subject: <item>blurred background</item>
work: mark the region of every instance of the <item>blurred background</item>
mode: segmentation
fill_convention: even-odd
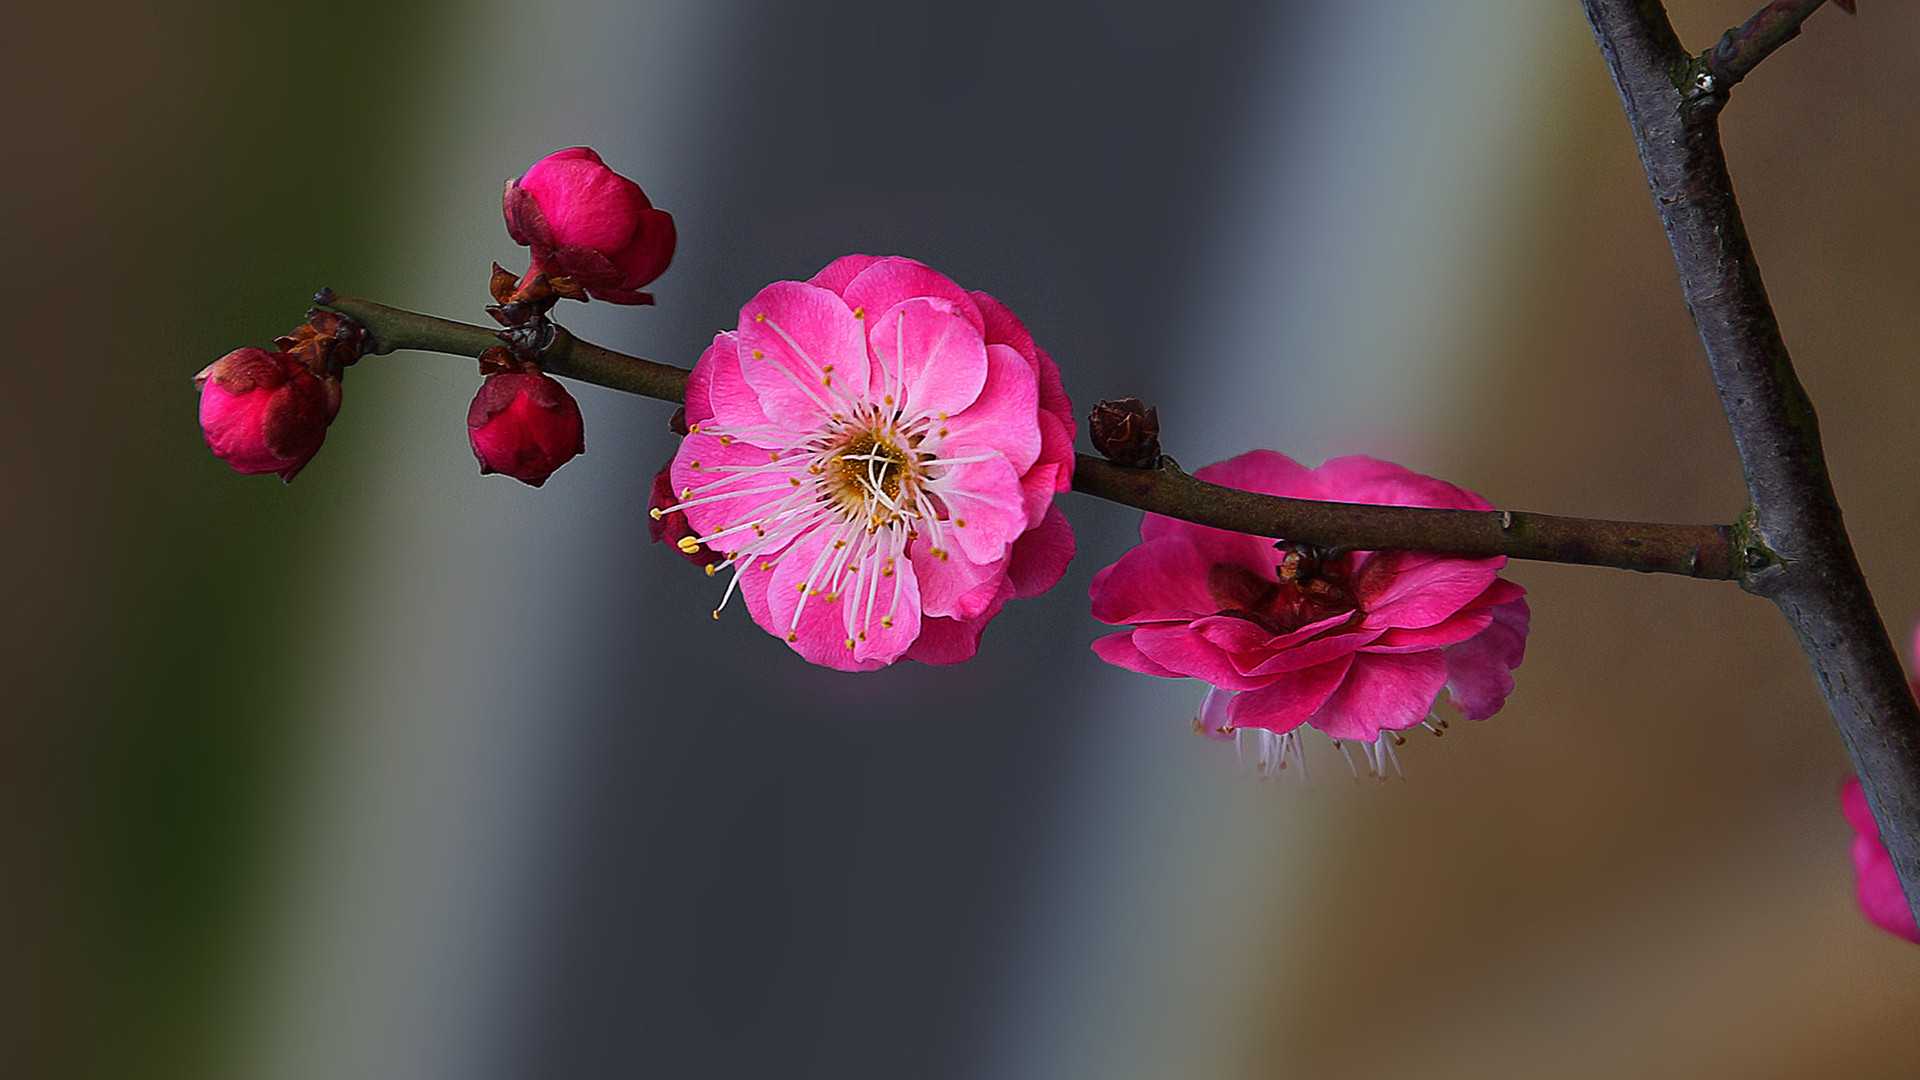
[[[845,1076],[1910,1076],[1920,1055],[1920,953],[1858,917],[1836,790],[1848,767],[1789,632],[1766,604],[1726,585],[1519,563],[1536,619],[1518,690],[1497,718],[1404,747],[1405,782],[1352,782],[1321,740],[1311,782],[1259,783],[1187,726],[1201,687],[1106,669],[1088,651],[1087,581],[1134,537],[1131,510],[1067,495],[1081,554],[1059,589],[1002,615],[974,664],[849,676],[807,667],[741,617],[711,623],[712,583],[646,539],[646,489],[674,444],[660,404],[579,387],[590,451],[539,491],[476,472],[462,433],[472,362],[410,353],[361,363],[323,454],[294,486],[233,476],[201,446],[189,376],[219,353],[290,329],[318,285],[475,320],[490,259],[520,259],[498,220],[500,184],[549,149],[590,142],[678,218],[681,251],[652,308],[568,307],[571,328],[615,347],[686,365],[754,290],[852,251],[908,253],[1008,301],[1059,360],[1078,406],[1131,392],[1158,403],[1169,450],[1191,467],[1261,445],[1307,460],[1370,451],[1529,509],[1645,519],[1730,521],[1742,504],[1738,472],[1619,109],[1576,3],[977,3],[343,3],[313,7],[221,3],[38,11],[12,34],[5,213],[14,364],[0,440],[9,483],[5,720],[0,1045],[7,1075],[188,1077]],[[1815,401],[1861,558],[1900,638],[1920,612],[1916,504],[1920,7],[1874,3],[1855,20],[1827,10],[1736,93],[1725,137],[1772,295]],[[1755,1],[1671,0],[1684,40],[1704,48]]]

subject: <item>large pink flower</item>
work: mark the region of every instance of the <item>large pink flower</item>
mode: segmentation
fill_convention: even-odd
[[[808,281],[767,285],[742,310],[736,331],[719,333],[693,369],[685,408],[689,431],[671,465],[671,484],[680,501],[655,513],[684,512],[696,534],[679,539],[683,551],[707,547],[725,556],[712,570],[733,570],[721,607],[738,591],[753,619],[811,662],[844,670],[872,670],[902,657],[947,664],[972,657],[983,629],[1010,598],[1033,596],[1057,583],[1074,551],[1073,534],[1052,499],[1071,485],[1074,421],[1056,366],[1007,307],[910,259],[853,255],[834,261]]]
[[[1109,663],[1154,676],[1200,678],[1213,687],[1196,725],[1211,734],[1260,730],[1284,738],[1305,723],[1335,739],[1381,747],[1380,735],[1426,723],[1443,688],[1464,716],[1481,720],[1499,709],[1514,686],[1511,672],[1523,658],[1530,613],[1521,587],[1498,576],[1505,558],[1472,559],[1411,552],[1354,552],[1324,555],[1150,514],[1142,523],[1142,543],[1092,579],[1093,616],[1132,629],[1096,640],[1094,651]],[[1275,451],[1254,451],[1197,471],[1200,478],[1229,487],[1298,498],[1440,508],[1489,509],[1485,499],[1455,486],[1367,456],[1344,457],[1310,469]],[[1284,760],[1298,743],[1262,741],[1261,761]]]

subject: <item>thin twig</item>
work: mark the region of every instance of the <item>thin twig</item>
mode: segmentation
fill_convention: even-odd
[[[1772,0],[1739,26],[1727,31],[1703,59],[1722,91],[1741,81],[1766,58],[1800,33],[1802,23],[1827,0]]]
[[[1333,548],[1372,550],[1417,550],[1478,557],[1496,556],[1729,580],[1738,575],[1735,530],[1726,526],[1640,523],[1563,517],[1508,510],[1475,511],[1395,507],[1274,497],[1214,485],[1191,476],[1167,460],[1155,469],[1127,468],[1082,453],[1076,463],[1074,490],[1102,499],[1219,528]],[[561,330],[540,359],[548,372],[668,402],[682,402],[689,373],[684,369],[629,356],[581,340]],[[474,356],[500,342],[494,331],[355,298],[333,297],[327,306],[360,322],[372,334],[374,355],[408,349]]]
[[[1688,57],[1658,0],[1583,0],[1588,18],[1621,97],[1740,460],[1751,500],[1749,564],[1743,568],[1742,585],[1778,605],[1797,635],[1865,788],[1910,903],[1920,910],[1920,711],[1853,551],[1829,477],[1814,409],[1794,370],[1737,205],[1719,136],[1718,116],[1724,96],[1683,76]]]

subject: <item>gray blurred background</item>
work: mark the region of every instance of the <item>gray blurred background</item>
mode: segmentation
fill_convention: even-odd
[[[469,361],[404,353],[356,367],[324,453],[293,487],[231,475],[201,447],[188,376],[219,353],[291,328],[316,286],[477,319],[489,260],[519,258],[498,220],[499,185],[547,150],[589,142],[676,215],[682,247],[651,308],[569,307],[568,326],[608,345],[686,365],[754,290],[852,251],[910,254],[1008,301],[1061,363],[1078,407],[1130,392],[1159,403],[1169,449],[1190,467],[1259,445],[1307,459],[1370,451],[1529,509],[1652,519],[1728,521],[1741,507],[1738,473],[1618,107],[1575,3],[1178,4],[348,3],[298,9],[240,3],[37,12],[15,29],[5,210],[15,363],[0,442],[11,485],[3,816],[7,1075],[481,1078],[530,1076],[1911,1076],[1920,1057],[1920,954],[1858,918],[1835,791],[1847,767],[1790,636],[1768,606],[1725,585],[1521,564],[1536,620],[1518,691],[1496,719],[1405,747],[1407,782],[1353,784],[1322,743],[1311,783],[1256,783],[1187,727],[1200,687],[1109,670],[1091,656],[1086,582],[1132,541],[1137,514],[1066,495],[1081,554],[1059,588],[1000,617],[974,664],[849,676],[807,667],[741,617],[711,623],[713,583],[646,539],[646,488],[673,445],[661,405],[583,386],[589,452],[539,491],[475,473],[461,421],[477,377]],[[1885,614],[1902,635],[1920,609],[1915,487],[1920,8],[1875,3],[1853,21],[1829,11],[1739,90],[1725,123],[1736,179],[1784,326],[1824,420],[1840,494]],[[1673,0],[1676,24],[1699,49],[1753,1]]]

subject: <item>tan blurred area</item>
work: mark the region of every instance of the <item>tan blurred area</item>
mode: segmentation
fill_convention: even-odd
[[[663,457],[662,415],[586,395],[593,451],[570,473],[596,509],[551,515],[601,538],[570,549],[583,577],[531,639],[587,658],[614,692],[547,693],[526,727],[561,731],[547,782],[587,810],[512,817],[531,895],[611,895],[600,925],[566,905],[447,946],[477,956],[503,937],[538,961],[493,971],[473,1069],[392,1075],[526,1075],[578,1046],[673,1039],[678,1024],[573,970],[601,950],[690,1010],[780,1013],[915,1000],[970,977],[976,1009],[939,1055],[938,1075],[1755,1077],[1920,1076],[1920,953],[1858,917],[1837,791],[1849,767],[1792,637],[1770,606],[1725,584],[1517,563],[1534,605],[1529,655],[1503,713],[1403,748],[1407,782],[1352,782],[1322,741],[1310,784],[1239,782],[1177,714],[1200,689],[1133,680],[1084,656],[1086,576],[1124,550],[1118,508],[1068,503],[1083,542],[1074,577],[1007,630],[976,674],[888,672],[872,691],[776,665],[730,676],[777,697],[916,718],[922,702],[981,703],[968,723],[1048,728],[1044,777],[1031,779],[1024,745],[981,763],[943,812],[964,818],[1024,778],[1059,801],[1019,807],[1017,832],[1074,848],[1081,818],[1126,858],[1099,866],[954,861],[953,873],[1031,921],[1122,876],[1177,898],[1118,911],[1062,952],[938,921],[895,932],[957,955],[913,971],[918,984],[848,983],[842,954],[889,951],[872,910],[897,911],[889,851],[856,851],[873,822],[936,812],[907,802],[914,775],[811,832],[784,820],[847,796],[833,776],[739,793],[702,772],[682,787],[582,778],[606,731],[637,732],[622,767],[687,729],[736,721],[656,695],[703,677],[691,664],[773,651],[753,635],[684,655],[564,631],[610,610],[706,615],[706,594],[657,584],[629,483]],[[14,373],[0,402],[0,460],[7,472],[8,715],[1,719],[0,1055],[2,1075],[241,1075],[269,996],[298,1029],[308,1003],[392,989],[368,972],[390,939],[342,934],[335,984],[259,942],[319,940],[287,893],[326,909],[336,865],[299,841],[305,803],[353,803],[315,762],[355,737],[397,790],[442,808],[458,801],[413,774],[453,756],[419,735],[434,707],[484,751],[498,732],[424,689],[381,712],[414,660],[395,625],[477,626],[498,612],[442,563],[349,565],[444,539],[408,517],[422,473],[478,549],[547,528],[546,511],[475,483],[458,432],[469,365],[356,372],[327,462],[293,489],[228,476],[201,458],[187,377],[227,347],[281,333],[312,287],[344,281],[399,301],[450,290],[419,235],[454,249],[493,224],[493,193],[533,149],[647,126],[638,92],[592,111],[573,93],[540,100],[518,7],[353,4],[297,12],[238,4],[29,16],[13,41],[4,225]],[[1381,354],[1287,376],[1312,393],[1268,433],[1222,434],[1164,408],[1170,439],[1269,442],[1306,459],[1371,449],[1530,510],[1650,520],[1729,521],[1743,508],[1739,472],[1619,107],[1576,5],[1482,0],[1541,29],[1521,47],[1428,53],[1427,72],[1520,65],[1502,108],[1379,150],[1405,190],[1423,184],[1425,146],[1463,147],[1498,198],[1451,272],[1371,299],[1385,313],[1441,297],[1447,311]],[[1903,649],[1920,611],[1920,483],[1920,5],[1870,0],[1855,19],[1830,9],[1737,89],[1724,121],[1734,180],[1789,346],[1815,402],[1859,557]],[[1045,306],[1085,300],[1075,222],[1048,205],[876,169],[873,183],[853,245],[910,244],[926,217],[1015,219],[1052,278],[1020,297],[1039,329],[1067,337]],[[738,298],[695,291],[841,203],[699,206],[709,190],[681,181],[682,262],[666,298],[708,331]],[[792,846],[738,856],[786,874],[749,898],[743,962],[683,928],[730,897],[647,845],[737,812],[742,832]],[[941,770],[961,727],[889,760],[874,727],[809,728],[859,776]],[[756,108],[734,24],[775,18],[776,6],[732,3],[695,99]],[[1149,360],[1096,367],[1128,334],[1087,319],[1083,366],[1056,344],[1078,403],[1131,385]],[[603,77],[643,83],[617,34],[640,36],[623,5],[580,5],[538,40],[614,39]],[[405,850],[370,908],[398,894],[422,922],[450,926],[486,887],[417,891]],[[767,170],[722,139],[737,116],[679,135],[691,176]],[[1683,39],[1697,50],[1752,11],[1752,2],[1670,0]],[[968,43],[956,63],[889,92],[939,102],[994,82]],[[291,1076],[331,1075],[334,1015],[315,1007],[311,1045],[258,1051]],[[1151,747],[1152,762],[1101,779],[1073,772],[1075,740]],[[1141,25],[1176,24],[1201,43],[1257,34],[1146,4]],[[881,1036],[819,1020],[815,1064]],[[1022,150],[1006,190],[1074,188]],[[481,673],[510,670],[533,645],[505,640],[461,663]],[[630,943],[650,932],[699,942],[679,968]],[[772,755],[753,729],[814,721],[747,714],[739,755]],[[1070,661],[1028,663],[1021,651],[1077,634]],[[845,924],[786,914],[813,887]],[[1387,109],[1420,128],[1423,74]],[[1068,12],[1062,35],[1095,53],[1111,44]],[[1116,993],[1154,1014],[1151,1031],[1105,1010]],[[854,864],[882,863],[879,895],[844,884]],[[644,1075],[645,1048],[582,1071]],[[678,897],[636,929],[629,895]],[[493,119],[550,107],[555,134]],[[487,163],[442,191],[445,163],[459,153]],[[442,600],[395,613],[390,581]],[[531,1032],[503,1065],[488,1055],[516,1024]],[[1002,35],[1018,38],[1031,12],[996,6]],[[404,799],[368,830],[407,836]],[[808,248],[774,264],[793,274],[833,253]],[[1076,1028],[1031,1003],[1071,996]],[[620,424],[657,440],[595,442]],[[660,4],[662,27],[704,6]],[[432,424],[441,457],[412,452]],[[717,1022],[714,1045],[754,1042]],[[1206,145],[1231,170],[1237,143]]]
[[[1505,714],[1403,750],[1418,780],[1346,796],[1315,860],[1273,866],[1275,881],[1313,879],[1306,910],[1266,929],[1271,979],[1221,1007],[1241,1010],[1246,1074],[1321,1076],[1911,1076],[1920,1070],[1920,956],[1858,918],[1835,793],[1849,766],[1791,635],[1766,603],[1707,583],[1522,564],[1511,573],[1533,592],[1532,646]],[[1742,505],[1739,472],[1615,96],[1580,20],[1568,17],[1530,63],[1534,153],[1494,244],[1514,244],[1509,257],[1462,256],[1502,268],[1477,311],[1435,344],[1476,381],[1449,417],[1458,474],[1531,507],[1643,519],[1728,520]],[[1920,565],[1912,556],[1920,493],[1911,464],[1920,454],[1920,266],[1913,203],[1920,190],[1920,8],[1877,4],[1852,20],[1828,10],[1736,92],[1725,117],[1726,142],[1744,213],[1801,376],[1814,397],[1849,528],[1902,651],[1920,611]],[[1741,3],[1670,3],[1681,38],[1697,49],[1750,12]],[[1279,820],[1325,794],[1290,796]]]

